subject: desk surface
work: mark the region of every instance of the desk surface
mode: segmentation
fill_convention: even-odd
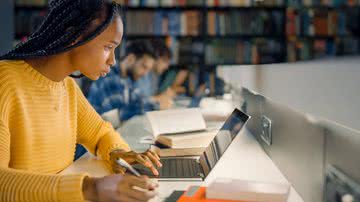
[[[226,178],[232,178],[255,181],[281,183],[288,183],[288,181],[264,151],[248,130],[242,130],[238,135],[212,171],[208,176],[204,182],[160,182],[159,197],[152,201],[161,201],[168,196],[175,190],[185,190],[191,185],[207,185],[215,179],[219,177]],[[148,148],[148,146],[140,143],[139,138],[150,135],[148,129],[148,123],[144,117],[135,117],[126,123],[118,130],[127,142],[131,145],[133,149],[140,151]],[[86,172],[94,176],[102,176],[110,174],[110,170],[106,167],[102,161],[87,153],[62,172],[61,174],[65,174]],[[299,195],[292,187],[291,189],[288,202],[303,202],[302,198]],[[209,123],[208,126],[217,127],[221,126],[221,123]]]

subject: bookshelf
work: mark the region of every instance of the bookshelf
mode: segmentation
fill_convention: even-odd
[[[25,41],[29,35],[31,33],[40,25],[47,11],[47,0],[15,0],[14,3],[14,12],[15,14],[14,19],[15,25],[14,29],[15,37],[14,45],[15,45],[21,41]]]
[[[304,0],[302,4],[294,0],[289,0],[286,13],[287,17],[286,33],[287,37],[287,50],[288,54],[287,61],[291,62],[299,60],[306,60],[323,57],[360,54],[360,34],[351,30],[352,25],[359,25],[360,21],[360,1],[354,0],[338,0],[326,1]]]
[[[350,24],[359,24],[360,0],[219,0],[117,0],[122,6],[125,30],[124,41],[119,54],[124,52],[125,43],[137,39],[163,39],[173,51],[172,67],[190,69],[192,74],[191,78],[197,78],[197,81],[188,82],[194,84],[213,77],[216,67],[220,65],[257,64],[291,62],[329,56],[356,54],[360,54],[360,36],[351,32],[348,28]],[[17,0],[15,5],[16,21],[16,40],[25,39],[26,35],[34,29],[33,25],[38,23],[46,13],[46,0]]]

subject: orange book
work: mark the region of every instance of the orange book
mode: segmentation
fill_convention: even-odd
[[[177,202],[246,202],[244,201],[224,200],[216,199],[207,199],[206,196],[206,187],[191,186],[188,191],[187,191],[181,196]]]

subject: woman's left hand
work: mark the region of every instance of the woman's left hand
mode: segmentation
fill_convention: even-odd
[[[124,174],[126,170],[115,162],[117,159],[121,158],[126,161],[130,164],[134,164],[137,163],[141,164],[151,170],[154,175],[159,175],[159,173],[157,169],[156,169],[154,165],[156,165],[156,167],[161,167],[162,165],[160,162],[160,157],[153,151],[150,149],[143,153],[137,153],[133,151],[129,151],[129,152],[122,150],[113,150],[110,154],[111,167],[112,167],[114,172]]]

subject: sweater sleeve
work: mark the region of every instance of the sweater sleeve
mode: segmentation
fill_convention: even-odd
[[[110,152],[115,149],[122,149],[130,152],[130,147],[123,139],[120,134],[115,131],[112,126],[109,122],[105,122],[89,103],[82,93],[78,86],[76,86],[78,107],[78,143],[83,145],[92,153],[99,156],[103,159],[108,161]]]
[[[5,121],[0,119],[0,194],[0,201],[40,201],[38,202],[45,201],[84,201],[82,190],[82,183],[86,174],[70,175],[63,176],[59,175],[48,175],[23,171],[9,168],[10,158],[10,149],[11,139],[9,130],[5,123]]]

